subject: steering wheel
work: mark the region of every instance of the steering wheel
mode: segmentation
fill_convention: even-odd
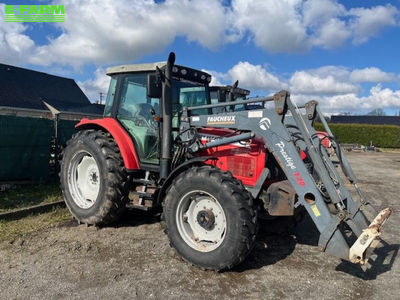
[[[146,109],[140,109],[134,112],[133,112],[121,107],[119,110],[119,115],[125,119],[127,119],[133,121],[136,126],[141,127],[146,127],[154,131],[157,126],[157,122],[154,121],[152,116],[150,110],[152,107],[150,104],[150,108],[148,113],[146,117],[145,115]],[[148,104],[146,104],[146,108],[148,108],[147,106]]]

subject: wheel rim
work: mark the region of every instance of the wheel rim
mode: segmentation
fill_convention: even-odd
[[[93,206],[97,199],[99,193],[100,187],[100,178],[101,180],[99,169],[96,161],[91,154],[85,151],[81,151],[74,155],[71,161],[70,166],[68,172],[68,182],[69,190],[71,194],[73,200],[76,205],[83,209],[88,209]]]
[[[214,250],[220,246],[225,238],[227,227],[226,217],[223,209],[217,199],[210,194],[201,190],[188,193],[181,198],[178,204],[176,216],[176,220],[179,233],[185,242],[194,249],[203,252],[209,252]]]

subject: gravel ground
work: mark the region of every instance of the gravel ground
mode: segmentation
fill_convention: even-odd
[[[315,245],[318,237],[314,227],[307,219],[299,225],[295,236],[275,236],[259,235],[255,249],[246,261],[231,271],[220,273],[200,270],[181,261],[170,247],[159,223],[154,216],[138,212],[130,212],[116,226],[99,229],[76,224],[75,220],[59,221],[55,224],[0,243],[0,299],[56,299],[60,298],[91,299],[105,298],[170,299],[182,298],[193,299],[235,298],[240,299],[355,299],[400,299],[400,263],[396,258],[399,247],[400,223],[399,204],[400,154],[386,153],[350,153],[348,157],[352,164],[364,192],[378,208],[393,207],[394,213],[386,224],[384,234],[385,246],[379,250],[380,257],[365,272],[359,267],[318,251]]]

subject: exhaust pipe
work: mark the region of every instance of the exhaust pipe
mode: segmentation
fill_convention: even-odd
[[[162,143],[161,148],[160,171],[160,178],[163,179],[167,178],[170,172],[172,156],[171,158],[172,143],[171,145],[172,137],[172,69],[175,62],[175,53],[171,52],[169,55],[166,67],[165,68],[165,75],[164,79],[162,83],[162,97],[161,101],[162,113]]]

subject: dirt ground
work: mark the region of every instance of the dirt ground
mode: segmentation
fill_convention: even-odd
[[[63,298],[86,299],[111,298],[140,299],[234,299],[400,299],[400,262],[398,256],[400,228],[400,153],[349,153],[348,157],[352,164],[364,192],[378,208],[392,207],[394,211],[386,225],[383,237],[386,243],[379,251],[379,258],[365,271],[357,266],[320,252],[315,245],[318,237],[314,227],[307,219],[302,222],[293,236],[273,236],[260,233],[255,249],[245,262],[233,270],[221,273],[200,270],[180,260],[169,246],[168,241],[156,217],[139,212],[130,212],[116,226],[99,229],[78,224],[73,220],[61,218],[54,223],[39,230],[8,238],[0,242],[0,299],[54,299]],[[14,226],[23,221],[13,222]]]

